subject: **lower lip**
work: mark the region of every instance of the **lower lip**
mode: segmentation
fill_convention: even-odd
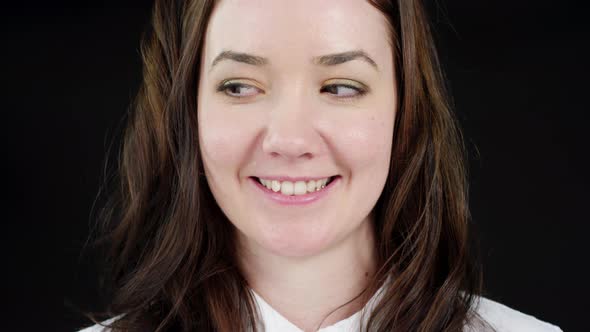
[[[250,177],[249,180],[258,188],[259,192],[269,199],[273,202],[283,205],[289,205],[287,206],[298,205],[304,205],[311,204],[318,201],[323,198],[330,194],[340,182],[342,176],[337,176],[323,189],[302,195],[284,195],[278,192],[275,192],[267,188],[263,185],[255,178]]]

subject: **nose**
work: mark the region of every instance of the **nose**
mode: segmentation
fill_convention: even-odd
[[[282,102],[270,112],[266,133],[262,145],[263,152],[274,158],[281,157],[292,160],[301,158],[310,159],[317,155],[320,151],[321,143],[321,136],[314,127],[313,115],[310,103],[305,103],[300,94],[299,97],[291,98]]]

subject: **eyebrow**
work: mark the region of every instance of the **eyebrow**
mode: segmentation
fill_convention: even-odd
[[[374,60],[363,50],[353,50],[344,52],[312,57],[312,63],[323,66],[333,66],[354,60],[361,60],[369,64],[378,71],[380,70]],[[210,70],[218,63],[224,60],[230,60],[255,66],[265,66],[270,62],[267,58],[251,54],[229,50],[222,52],[216,56],[211,65]]]

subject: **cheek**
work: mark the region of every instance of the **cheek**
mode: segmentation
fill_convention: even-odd
[[[354,114],[348,117],[343,117],[331,123],[335,125],[334,129],[339,133],[333,137],[338,137],[338,142],[334,143],[338,146],[339,154],[343,160],[342,163],[349,168],[353,176],[359,175],[360,172],[373,172],[378,170],[381,172],[388,170],[392,145],[394,114],[394,110],[383,110],[364,113]]]
[[[221,171],[237,171],[241,163],[244,159],[253,138],[253,126],[249,122],[253,121],[238,113],[222,109],[218,107],[208,107],[204,105],[199,114],[199,141],[202,157],[205,167],[216,172]]]
[[[342,129],[346,129],[346,135],[342,135],[340,154],[344,159],[340,162],[346,165],[349,172],[349,182],[350,194],[342,205],[351,207],[343,213],[353,220],[363,220],[374,207],[385,185],[389,171],[393,134],[395,110],[388,111],[378,112],[355,119],[346,124],[342,123]]]

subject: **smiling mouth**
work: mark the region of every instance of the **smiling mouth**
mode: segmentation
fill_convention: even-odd
[[[279,193],[288,196],[299,196],[323,190],[331,183],[340,176],[337,175],[321,179],[304,181],[303,180],[295,181],[283,181],[259,178],[257,177],[251,177],[254,179],[267,189],[276,193]]]

